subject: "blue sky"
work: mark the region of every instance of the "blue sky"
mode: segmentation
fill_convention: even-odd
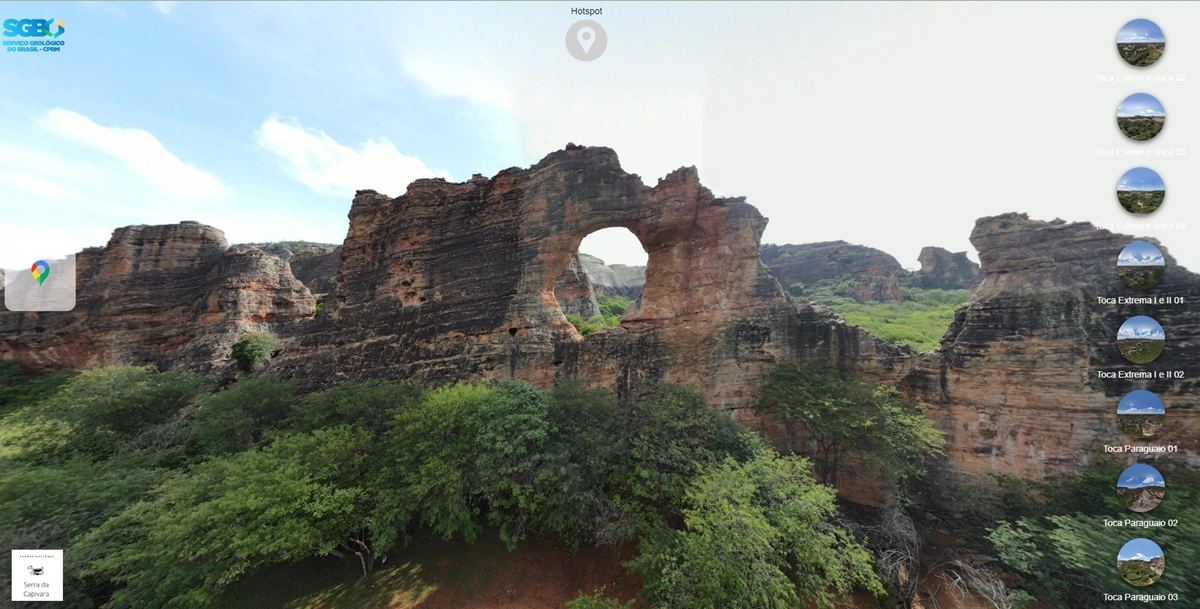
[[[1165,42],[1165,38],[1160,27],[1152,21],[1145,19],[1136,19],[1129,22],[1119,30],[1117,37],[1117,43],[1134,42]]]
[[[1120,117],[1143,116],[1155,116],[1164,115],[1165,111],[1162,105],[1154,96],[1144,93],[1136,93],[1125,98],[1119,107],[1117,113]]]
[[[1117,486],[1127,488],[1140,488],[1148,486],[1155,486],[1162,487],[1166,485],[1160,472],[1152,466],[1144,464],[1136,464],[1125,469],[1119,477]]]
[[[1163,552],[1159,546],[1153,541],[1143,538],[1138,538],[1130,541],[1123,545],[1118,554],[1118,560],[1128,560],[1132,559],[1147,560],[1163,556]]]
[[[1157,172],[1151,169],[1143,167],[1138,167],[1129,170],[1123,174],[1118,183],[1118,190],[1146,191],[1159,190],[1165,190],[1164,182]]]
[[[1150,243],[1142,241],[1135,241],[1123,249],[1118,256],[1117,266],[1165,266],[1165,259],[1160,249],[1154,245]]]
[[[1122,324],[1118,332],[1118,339],[1143,338],[1158,340],[1165,340],[1165,335],[1161,326],[1158,322],[1147,316],[1136,316],[1129,319]]]
[[[1165,414],[1165,408],[1160,398],[1155,394],[1146,390],[1136,390],[1129,393],[1123,397],[1118,406],[1118,415],[1147,414]]]
[[[969,239],[978,217],[1018,211],[1040,220],[1125,222],[1124,209],[1093,204],[1111,188],[1111,176],[1127,168],[1076,151],[1125,144],[1120,135],[1096,124],[1096,117],[1110,116],[1116,90],[1098,91],[1094,82],[1060,78],[1064,71],[1090,74],[1114,59],[1106,31],[1129,18],[1120,4],[1094,4],[1084,17],[1075,5],[1000,3],[604,3],[607,52],[593,63],[573,60],[563,44],[574,3],[148,3],[4,3],[3,18],[57,18],[67,26],[61,53],[4,53],[0,71],[20,92],[0,98],[0,264],[16,266],[105,243],[115,226],[197,220],[223,229],[231,242],[295,239],[342,242],[354,189],[372,188],[396,197],[416,177],[444,176],[456,181],[533,163],[570,142],[614,148],[624,168],[651,184],[678,167],[696,166],[703,184],[719,195],[744,196],[769,219],[762,241],[770,244],[843,240],[881,248],[912,269],[923,246],[935,245],[977,257]],[[645,263],[645,251],[623,228],[587,238],[581,248],[610,262]],[[897,187],[934,165],[943,186],[920,194],[921,221],[913,222],[911,204],[896,204]],[[1030,89],[1082,111],[1032,115],[1008,111],[1026,101]],[[1182,266],[1200,264],[1200,240],[1182,239],[1176,231],[1162,241]],[[926,114],[930,97],[941,100],[941,120],[971,128],[930,131],[911,116]],[[1169,206],[1155,213],[1163,223],[1194,222],[1190,206]],[[1157,19],[1181,21],[1197,9],[1182,2],[1155,10]],[[1012,47],[1007,41],[1016,28],[1053,46]],[[1156,159],[1156,170],[1183,175],[1189,161],[1183,157]],[[1055,134],[1040,147],[1028,147],[1028,130]],[[854,122],[811,120],[834,110]],[[1179,48],[1174,61],[1194,63],[1191,49]],[[1060,58],[1053,71],[1041,67],[1047,52]],[[1030,187],[1044,194],[1036,206],[1027,201]]]

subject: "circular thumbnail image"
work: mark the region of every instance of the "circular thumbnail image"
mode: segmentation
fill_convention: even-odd
[[[1142,513],[1151,511],[1161,503],[1165,495],[1165,482],[1160,472],[1154,467],[1144,464],[1136,464],[1124,470],[1120,475],[1117,482],[1117,495],[1122,505],[1134,512]]]
[[[1135,141],[1148,141],[1158,135],[1162,130],[1165,124],[1165,111],[1161,103],[1153,96],[1143,93],[1136,93],[1125,98],[1117,109],[1117,120],[1118,126],[1124,135]]]
[[[1129,170],[1122,175],[1117,186],[1117,197],[1122,207],[1128,212],[1141,215],[1149,214],[1157,210],[1165,200],[1165,185],[1158,173],[1145,167],[1138,167]]]
[[[1163,351],[1165,344],[1165,335],[1160,323],[1147,316],[1135,316],[1123,323],[1118,331],[1117,342],[1120,353],[1129,361],[1138,364],[1147,364],[1158,358]]]
[[[1153,584],[1160,578],[1165,570],[1165,557],[1161,548],[1153,541],[1143,538],[1137,538],[1124,544],[1118,554],[1117,561],[1117,570],[1124,580],[1132,585],[1141,587]]]
[[[1165,38],[1160,27],[1152,21],[1145,19],[1135,19],[1124,25],[1117,34],[1117,49],[1122,58],[1130,65],[1142,67],[1151,65],[1160,59],[1165,51]]]
[[[1117,269],[1118,275],[1127,286],[1135,289],[1144,290],[1152,288],[1159,284],[1165,273],[1166,264],[1164,255],[1159,248],[1149,242],[1135,241],[1122,250],[1117,259]]]
[[[1165,418],[1165,408],[1163,403],[1157,395],[1149,391],[1143,390],[1136,390],[1129,393],[1121,399],[1117,411],[1119,426],[1123,432],[1137,438],[1150,438],[1157,434],[1162,428]]]

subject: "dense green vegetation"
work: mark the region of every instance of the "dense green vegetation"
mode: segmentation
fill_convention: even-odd
[[[1150,561],[1136,560],[1126,560],[1124,561],[1118,561],[1118,572],[1125,581],[1134,586],[1143,587],[1151,585],[1157,581],[1166,569]]]
[[[1165,199],[1165,190],[1147,191],[1122,190],[1117,192],[1119,202],[1127,211],[1137,214],[1149,214],[1156,210],[1161,206]]]
[[[805,598],[825,607],[852,590],[882,592],[869,551],[836,517],[831,489],[814,481],[806,458],[777,455],[754,434],[714,412],[696,389],[666,384],[643,385],[635,398],[619,404],[608,391],[567,382],[546,393],[519,381],[422,387],[393,382],[345,384],[302,396],[295,384],[266,376],[246,376],[219,392],[198,375],[113,366],[65,377],[30,379],[13,371],[7,414],[0,416],[0,538],[10,547],[60,547],[67,550],[67,607],[219,607],[227,586],[262,570],[338,551],[353,558],[373,586],[387,580],[372,577],[385,551],[422,531],[447,539],[474,540],[485,527],[496,530],[511,549],[532,533],[555,535],[569,546],[638,544],[639,553],[627,566],[646,576],[648,600],[662,607],[783,607]],[[594,591],[575,601],[576,608],[615,606]]]
[[[1165,43],[1117,43],[1119,53],[1126,62],[1134,66],[1148,66],[1153,64],[1161,57],[1165,50]]]
[[[1118,269],[1118,275],[1127,286],[1136,289],[1150,289],[1157,285],[1161,280],[1165,273],[1165,266],[1120,266]]]
[[[948,328],[958,307],[967,302],[971,294],[970,290],[954,290],[902,288],[906,299],[898,302],[884,302],[874,301],[858,302],[846,293],[850,285],[834,284],[826,284],[806,288],[800,284],[791,288],[792,295],[831,307],[849,323],[857,325],[890,342],[905,343],[920,351],[928,350],[937,347],[940,339]]]
[[[255,243],[247,244],[274,255],[281,255],[285,253],[285,250],[294,254],[300,254],[315,253],[317,254],[326,253],[335,249],[339,245],[306,241],[282,241],[266,243]]]
[[[849,372],[816,364],[791,363],[778,366],[768,373],[757,410],[785,423],[794,445],[801,444],[803,453],[812,459],[816,473],[826,484],[836,484],[839,472],[857,463],[872,469],[876,478],[893,487],[922,473],[925,459],[942,454],[946,437],[923,415],[925,405],[905,398],[894,388],[879,386]]]
[[[259,370],[268,363],[278,347],[279,341],[274,335],[263,333],[245,333],[232,347],[232,356],[241,372],[249,373]]]
[[[1120,130],[1129,138],[1136,141],[1144,141],[1152,139],[1162,130],[1165,124],[1165,118],[1161,116],[1134,116],[1130,117],[1118,117],[1117,120]]]
[[[585,336],[602,329],[617,326],[621,317],[633,303],[631,299],[621,296],[602,296],[596,297],[601,314],[585,320],[581,316],[574,314],[565,315],[568,321],[574,326],[581,336]]]
[[[1001,478],[1003,492],[999,501],[975,502],[975,522],[991,531],[985,534],[1007,568],[1022,576],[1020,586],[1048,609],[1085,609],[1112,606],[1104,600],[1102,594],[1143,593],[1139,588],[1125,584],[1114,576],[1117,553],[1124,543],[1137,536],[1147,536],[1167,550],[1169,564],[1195,565],[1200,557],[1200,473],[1171,461],[1159,460],[1154,464],[1170,482],[1171,493],[1153,512],[1153,520],[1176,521],[1176,525],[1143,530],[1104,526],[1104,519],[1123,520],[1131,516],[1111,488],[1114,481],[1127,464],[1103,460],[1079,475],[1057,476],[1038,482]],[[1154,594],[1178,594],[1180,599],[1200,599],[1200,580],[1181,569],[1174,574],[1171,569],[1155,584]],[[1174,603],[1150,603],[1146,606],[1170,606]]]
[[[1118,423],[1123,432],[1135,437],[1142,438],[1147,438],[1156,435],[1161,429],[1165,420],[1165,415],[1118,415]]]
[[[1117,340],[1119,352],[1128,360],[1137,364],[1144,364],[1152,362],[1161,355],[1165,347],[1165,340],[1134,338],[1127,338]]]

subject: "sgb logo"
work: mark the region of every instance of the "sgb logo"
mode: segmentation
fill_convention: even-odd
[[[62,21],[53,18],[49,19],[8,19],[4,21],[4,36],[11,37],[19,36],[24,37],[44,37],[59,38],[65,31],[65,26]]]

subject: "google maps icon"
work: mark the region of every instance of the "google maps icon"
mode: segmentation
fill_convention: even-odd
[[[39,285],[42,285],[48,277],[50,272],[50,265],[44,261],[39,260],[33,263],[31,270],[32,276],[38,281]]]

